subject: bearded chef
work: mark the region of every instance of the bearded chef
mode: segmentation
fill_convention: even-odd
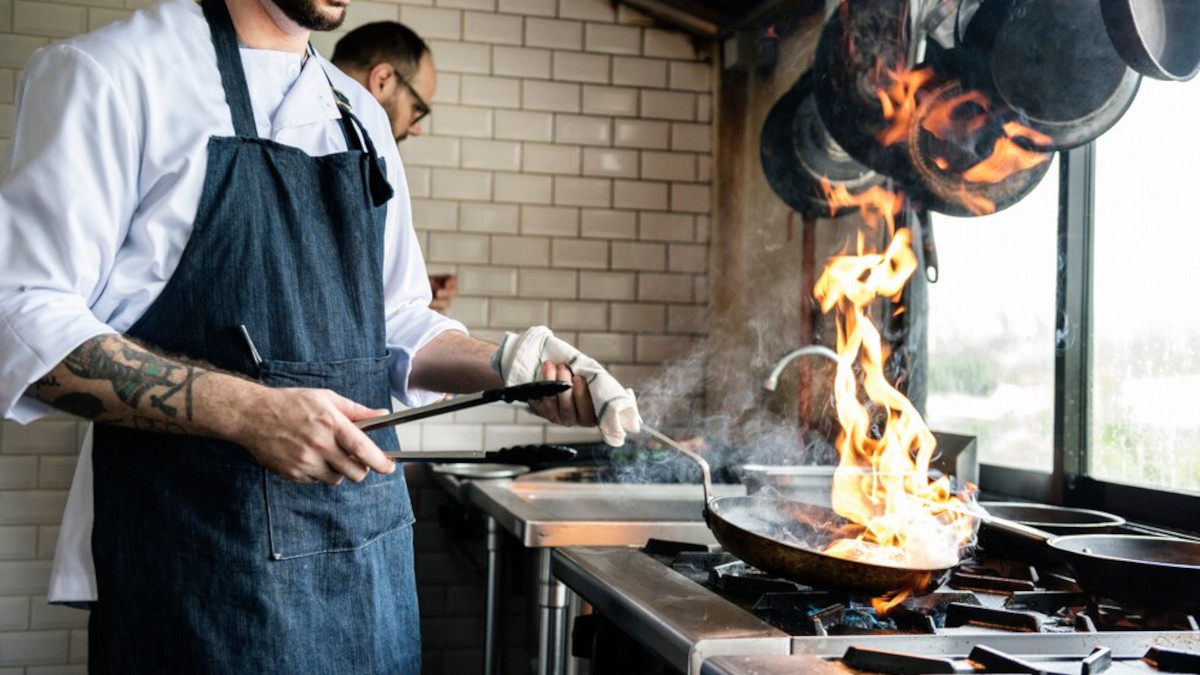
[[[64,520],[51,599],[90,601],[89,659],[92,672],[417,673],[421,665],[412,561],[412,512],[402,472],[383,452],[399,447],[393,430],[363,434],[353,422],[388,411],[392,396],[416,405],[446,392],[465,392],[545,378],[574,381],[571,391],[534,403],[538,414],[564,424],[598,424],[611,443],[637,427],[636,402],[602,368],[541,327],[507,337],[500,346],[470,337],[463,326],[429,309],[430,293],[411,218],[404,174],[384,112],[365,90],[331,66],[308,45],[310,31],[338,27],[349,0],[173,0],[90,34],[42,49],[29,61],[20,84],[11,150],[0,187],[0,409],[8,419],[27,423],[57,408],[94,421],[94,444],[84,448]]]

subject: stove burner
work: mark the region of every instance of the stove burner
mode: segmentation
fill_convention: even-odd
[[[1200,673],[1200,653],[1156,647],[1152,647],[1142,659],[1157,669],[1167,672]]]
[[[990,608],[962,603],[951,603],[948,608],[945,621],[946,627],[958,627],[968,625],[1002,629],[1023,632],[1038,632],[1041,628],[1041,621],[1037,614],[1003,609]]]
[[[902,675],[943,674],[952,674],[957,672],[954,662],[949,659],[920,656],[894,652],[856,647],[851,646],[847,650],[842,658],[844,664],[855,669],[875,673]]]

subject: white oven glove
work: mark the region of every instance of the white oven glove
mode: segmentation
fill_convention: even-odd
[[[638,433],[642,427],[634,391],[625,388],[597,362],[566,342],[554,336],[551,330],[543,326],[536,326],[519,335],[508,332],[492,358],[492,366],[501,376],[507,386],[522,384],[541,379],[541,364],[546,361],[567,365],[575,375],[581,376],[587,384],[594,405],[604,441],[611,446],[624,445],[626,433]]]

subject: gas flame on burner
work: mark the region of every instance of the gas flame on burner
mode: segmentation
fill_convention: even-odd
[[[955,492],[946,476],[930,481],[929,468],[937,442],[912,403],[886,380],[883,367],[887,357],[878,329],[867,316],[871,303],[881,296],[899,304],[903,290],[918,265],[908,228],[896,228],[895,217],[904,209],[904,196],[880,188],[856,196],[823,180],[823,186],[833,210],[859,205],[866,227],[861,230],[851,252],[831,258],[813,290],[824,312],[835,311],[838,361],[835,379],[835,407],[841,430],[836,442],[840,460],[833,479],[832,505],[836,513],[866,528],[857,538],[835,540],[823,553],[874,564],[922,569],[943,569],[956,565],[962,548],[973,540],[975,520],[965,514],[971,507],[971,495]],[[901,601],[914,589],[900,589],[896,595],[875,601],[877,611],[885,611]],[[881,253],[873,243],[884,232],[890,241]]]

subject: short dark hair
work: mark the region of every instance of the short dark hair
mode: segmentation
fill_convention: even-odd
[[[391,21],[381,21],[362,25],[348,33],[336,43],[331,61],[337,66],[346,70],[368,70],[381,62],[388,62],[395,66],[403,78],[410,79],[415,76],[419,68],[421,58],[431,50],[426,42],[412,30],[400,23]]]

